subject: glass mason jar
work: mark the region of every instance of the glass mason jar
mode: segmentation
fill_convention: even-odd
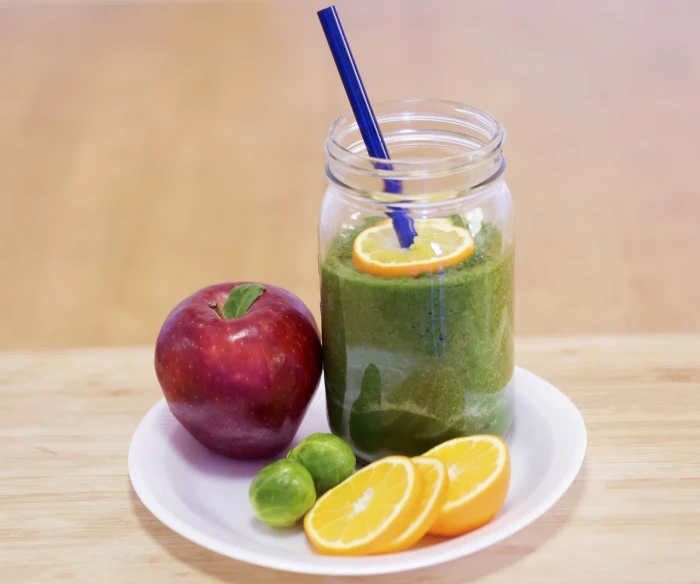
[[[326,143],[328,188],[323,199],[319,224],[319,258],[324,371],[329,425],[333,433],[348,441],[361,461],[368,462],[389,454],[418,455],[453,437],[485,433],[504,436],[513,421],[513,285],[514,255],[512,198],[504,179],[504,129],[496,119],[478,109],[452,102],[429,100],[403,100],[376,104],[375,113],[392,158],[390,164],[368,156],[354,116],[346,114],[331,125]],[[434,249],[433,267],[412,276],[369,270],[361,260],[368,236],[356,244],[357,236],[372,227],[379,234],[379,249],[390,248],[389,259],[379,256],[379,262],[403,261],[403,251],[389,218],[398,214],[411,219],[422,244]],[[436,268],[446,242],[439,238],[452,230],[459,241],[457,259]]]

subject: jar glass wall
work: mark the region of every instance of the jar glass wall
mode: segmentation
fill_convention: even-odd
[[[505,160],[502,151],[506,133],[491,115],[451,101],[407,100],[377,104],[373,107],[392,158],[391,164],[368,157],[353,115],[342,116],[331,126],[326,144],[328,187],[323,200],[319,224],[319,254],[324,370],[329,424],[333,432],[349,442],[360,460],[367,462],[389,454],[417,455],[442,442],[458,436],[486,433],[504,436],[513,420],[513,277],[514,255],[512,198],[504,179]],[[412,253],[400,247],[389,216],[408,216],[418,232]],[[410,257],[417,257],[415,271],[405,274]]]

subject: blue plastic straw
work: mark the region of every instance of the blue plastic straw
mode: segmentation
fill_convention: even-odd
[[[335,6],[331,6],[318,12],[318,16],[336,65],[368,152],[371,157],[389,160],[390,156],[352,54]],[[402,248],[409,248],[417,234],[412,219],[403,208],[389,207],[392,211],[386,214],[391,218],[397,237]],[[390,193],[402,193],[401,181],[390,179],[384,180],[386,191]],[[376,163],[375,168],[393,170],[393,165]]]

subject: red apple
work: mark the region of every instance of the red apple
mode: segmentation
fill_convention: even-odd
[[[252,459],[272,457],[286,449],[296,433],[319,383],[322,369],[322,350],[318,329],[312,314],[297,296],[279,287],[263,284],[264,291],[241,316],[226,319],[221,313],[232,290],[244,285],[236,294],[255,287],[248,281],[209,286],[198,291],[178,304],[167,317],[158,336],[155,351],[156,374],[172,414],[195,439],[213,452],[233,458]]]

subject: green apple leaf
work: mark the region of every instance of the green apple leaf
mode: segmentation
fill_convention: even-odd
[[[254,302],[262,295],[265,290],[264,286],[257,284],[244,284],[232,289],[222,309],[223,319],[236,318],[245,315]]]

